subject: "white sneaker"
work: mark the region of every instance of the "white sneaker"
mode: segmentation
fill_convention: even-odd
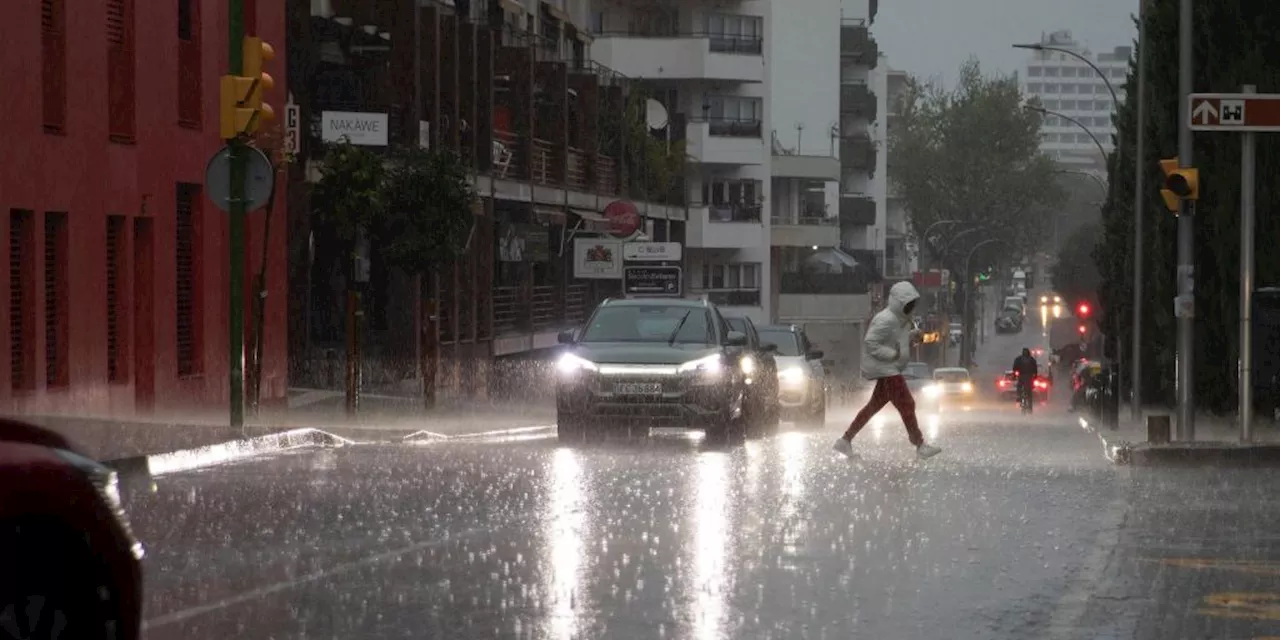
[[[933,446],[926,443],[917,447],[917,456],[921,459],[927,459],[941,453],[942,449],[939,447]]]
[[[850,459],[858,459],[858,455],[853,450],[851,442],[842,438],[838,438],[833,445],[832,449]]]

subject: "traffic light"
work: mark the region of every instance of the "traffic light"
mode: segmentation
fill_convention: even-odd
[[[252,134],[257,130],[262,120],[271,120],[274,116],[273,108],[262,100],[264,92],[274,87],[274,79],[263,70],[264,62],[274,59],[274,49],[258,37],[245,37],[242,42],[242,75],[224,75],[220,82],[220,133],[222,139],[227,140],[235,138],[242,134]]]
[[[1088,318],[1091,312],[1091,306],[1087,303],[1080,303],[1077,308],[1077,316],[1081,318]]]
[[[1194,168],[1179,168],[1179,161],[1177,157],[1159,160],[1159,164],[1165,177],[1161,191],[1161,195],[1166,207],[1173,212],[1179,211],[1180,200],[1198,200],[1198,170]]]

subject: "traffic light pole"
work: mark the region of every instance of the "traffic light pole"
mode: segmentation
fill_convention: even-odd
[[[1194,299],[1195,289],[1194,258],[1194,202],[1185,198],[1181,200],[1177,229],[1177,293],[1187,304],[1176,305],[1179,309],[1177,321],[1177,434],[1180,441],[1195,441],[1194,350]],[[1179,116],[1178,155],[1179,167],[1193,168],[1193,140],[1189,117],[1190,103],[1188,97],[1192,92],[1193,40],[1192,36],[1193,12],[1192,0],[1180,0],[1179,37]]]
[[[1242,138],[1241,181],[1241,230],[1240,293],[1239,392],[1240,441],[1248,443],[1252,440],[1253,397],[1252,362],[1253,339],[1252,332],[1252,296],[1254,284],[1255,250],[1254,228],[1255,224],[1255,179],[1256,173],[1255,132],[1243,132]],[[1255,93],[1257,88],[1253,85],[1246,85],[1241,93]]]
[[[230,170],[229,192],[230,196],[228,257],[229,327],[228,343],[230,398],[230,427],[237,429],[244,428],[244,251],[245,237],[247,156],[244,142],[239,135],[228,141]],[[243,71],[243,51],[242,44],[244,37],[243,0],[228,0],[228,17],[229,33],[228,46],[230,74],[239,76]]]

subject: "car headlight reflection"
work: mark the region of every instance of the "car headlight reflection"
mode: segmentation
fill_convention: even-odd
[[[785,386],[793,388],[803,386],[806,382],[806,376],[804,370],[799,367],[791,367],[778,372],[779,381]]]
[[[740,363],[740,367],[743,373],[747,375],[751,375],[756,371],[757,365],[756,360],[750,356],[746,356],[741,359]]]
[[[684,363],[679,366],[677,370],[680,373],[693,373],[697,372],[709,377],[717,377],[723,371],[723,361],[719,353],[706,357]]]
[[[941,386],[934,384],[926,386],[923,390],[926,397],[934,398],[941,395]]]
[[[962,393],[973,393],[974,388],[971,382],[966,382],[961,385]]]
[[[557,363],[557,369],[562,376],[571,376],[581,371],[594,371],[598,370],[598,366],[594,363],[573,354],[565,354]]]

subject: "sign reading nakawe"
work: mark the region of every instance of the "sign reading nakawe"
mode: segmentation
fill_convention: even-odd
[[[1280,131],[1280,94],[1232,94],[1197,93],[1189,95],[1189,127],[1195,131],[1205,131],[1276,132]]]

